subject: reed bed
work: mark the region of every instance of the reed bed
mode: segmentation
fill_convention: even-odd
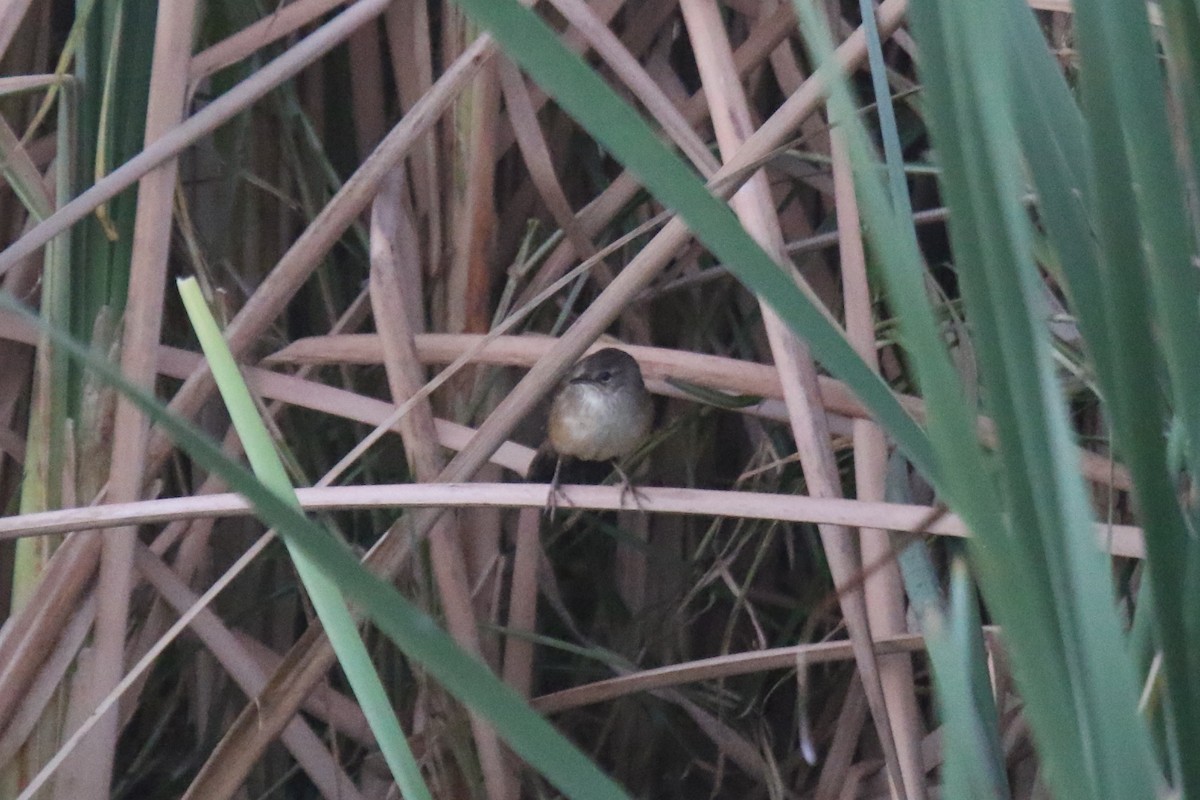
[[[399,0],[34,4],[0,4],[0,562],[0,798],[856,798],[1200,797],[1200,641],[1194,464],[1200,461],[1200,280],[1197,275],[1200,14],[1193,5],[1003,0],[724,0]],[[565,486],[548,516],[551,487],[525,481],[556,383],[582,355],[616,345],[637,357],[656,404],[655,431],[626,465],[638,486]]]

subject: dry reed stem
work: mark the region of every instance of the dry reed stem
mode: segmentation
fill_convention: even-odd
[[[8,455],[18,464],[23,464],[25,460],[26,446],[24,438],[17,432],[8,428],[0,428],[0,454]],[[7,404],[0,400],[0,408],[7,408]],[[8,417],[8,414],[3,414],[3,417]]]
[[[781,790],[780,782],[763,755],[763,749],[747,741],[713,715],[701,708],[696,704],[679,697],[673,693],[666,693],[669,699],[675,700],[691,718],[698,728],[716,744],[718,752],[722,758],[727,758],[749,775],[757,777],[764,785],[775,787],[777,792]]]
[[[782,399],[782,387],[774,367],[725,357],[664,348],[624,345],[639,361],[652,389],[667,378],[675,378],[726,392]],[[389,417],[390,405],[346,390],[247,366],[246,377],[262,396],[377,426]],[[469,353],[471,363],[530,367],[553,345],[553,338],[536,336],[496,336],[478,349],[484,337],[472,334],[425,334],[415,337],[419,354],[425,364],[449,363]],[[300,339],[268,357],[264,363],[315,365],[344,363],[382,364],[382,354],[375,334],[338,334]],[[1090,481],[1124,491],[1130,488],[1128,468],[1090,451],[1079,449],[1082,475]],[[856,419],[870,418],[868,412],[841,381],[820,375],[821,398],[828,412]],[[165,346],[159,346],[159,374],[184,379],[203,366],[199,354]],[[37,339],[33,328],[17,317],[0,311],[0,339],[31,344]],[[528,466],[529,450],[509,442],[494,454],[494,462],[520,473]],[[438,426],[443,445],[461,450],[465,428],[439,419]],[[919,421],[924,419],[924,402],[912,395],[897,395],[898,402]],[[982,417],[978,422],[981,439],[986,445],[995,442],[991,420]],[[666,393],[667,387],[658,385],[658,390]]]
[[[12,39],[21,28],[21,24],[32,4],[32,0],[3,0],[0,4],[0,59],[7,51]]]
[[[700,173],[706,178],[711,177],[720,165],[692,127],[691,121],[685,118],[606,24],[583,0],[550,0],[552,4],[583,37],[645,108],[666,136],[685,154]]]
[[[534,698],[530,704],[539,711],[549,714],[611,700],[634,693],[650,691],[704,681],[718,680],[738,675],[794,668],[799,661],[812,664],[853,659],[854,655],[851,643],[845,640],[801,644],[793,646],[725,655],[657,668],[642,670],[614,678],[590,683]],[[925,644],[922,635],[906,633],[881,637],[872,643],[877,654],[908,653],[922,650]]]
[[[966,537],[967,530],[957,515],[947,514],[925,527],[934,509],[928,506],[752,492],[656,487],[640,487],[642,506],[647,513],[685,514],[826,524],[942,536]],[[417,483],[301,488],[296,490],[301,507],[311,511],[384,508],[471,507],[543,508],[547,502],[549,486],[541,484],[507,483]],[[73,531],[85,525],[98,530],[126,525],[139,525],[183,519],[251,514],[251,506],[238,495],[225,493],[68,509],[0,518],[0,540]],[[563,486],[565,506],[597,510],[636,510],[638,506],[616,486]],[[1113,555],[1139,559],[1145,557],[1140,527],[1095,523],[1097,544]]]
[[[179,125],[66,204],[0,253],[0,275],[4,274],[25,256],[35,252],[55,236],[78,222],[137,181],[149,171],[191,146],[349,37],[357,28],[380,13],[391,0],[358,0],[358,2]]]
[[[876,373],[879,369],[875,338],[875,322],[853,176],[843,134],[835,129],[830,138],[839,239],[839,249],[847,333],[856,352]],[[924,728],[917,699],[911,659],[907,654],[880,660],[881,679],[894,731],[906,795],[915,800],[925,800],[927,793],[920,747]],[[873,638],[907,632],[906,595],[898,566],[889,556],[891,545],[884,530],[862,531],[861,548],[864,564],[887,563],[866,579],[864,589]],[[855,419],[853,433],[855,486],[858,499],[880,501],[885,500],[888,451],[886,436],[877,423],[867,419]]]
[[[832,449],[815,366],[810,350],[760,297],[760,307],[770,347],[781,380],[791,426],[809,495],[822,498],[841,498],[841,480]],[[681,0],[680,4],[702,80],[709,99],[712,122],[722,156],[728,160],[742,145],[754,126],[742,86],[728,77],[737,73],[726,29],[714,0]],[[863,588],[856,585],[852,591],[839,593],[844,620],[849,633],[894,792],[905,798],[903,776],[875,653],[871,648],[872,636]],[[760,171],[750,178],[730,202],[746,230],[783,269],[791,269],[765,173]],[[820,525],[821,540],[835,585],[839,588],[852,583],[863,568],[852,531],[844,526]],[[812,294],[802,279],[801,288]]]
[[[870,792],[863,786],[870,775],[878,770],[878,762],[875,758],[854,763],[847,772],[844,782],[837,797],[841,800],[854,800],[861,797],[870,797],[874,800],[881,800],[890,796],[887,788],[880,788],[874,792]]]
[[[613,180],[600,194],[579,212],[579,224],[587,236],[595,236],[608,225],[616,214],[628,204],[641,187],[634,176],[626,170]],[[739,77],[743,77],[751,68],[755,66],[794,29],[795,21],[790,5],[786,4],[766,21],[755,26],[750,35],[735,54]],[[519,297],[518,303],[524,302],[558,278],[578,255],[567,240],[558,246]],[[702,88],[685,105],[683,113],[689,123],[698,125],[707,118],[708,108],[704,92]]]
[[[102,544],[102,537],[88,533],[78,533],[68,538],[55,552],[48,563],[36,588],[25,604],[6,620],[0,631],[0,730],[7,729],[17,705],[76,608],[94,572]]]
[[[58,76],[51,74],[44,75],[28,75],[0,77],[0,95],[22,92],[52,87],[57,85],[61,82]]]
[[[295,0],[289,4],[279,6],[270,14],[236,33],[198,53],[191,60],[189,67],[189,82],[193,88],[203,79],[224,68],[238,62],[271,43],[291,34],[337,7],[346,4],[347,0]]]
[[[256,659],[214,612],[203,607],[190,623],[191,629],[243,693],[250,697],[256,696],[266,683],[266,674]],[[343,771],[322,740],[302,718],[293,718],[281,735],[281,740],[321,793],[328,798],[351,798],[360,797],[355,785]],[[199,597],[164,563],[139,542],[136,553],[138,570],[172,608],[181,615],[199,603]]]
[[[402,109],[406,114],[433,86],[433,58],[428,33],[430,29],[427,3],[393,3],[385,13],[385,28],[392,60],[392,71]],[[414,191],[415,215],[423,221],[427,232],[427,259],[429,264],[436,264],[442,258],[444,242],[444,227],[439,175],[440,157],[433,134],[420,138],[408,160]]]
[[[428,130],[481,66],[494,53],[494,44],[488,36],[480,36],[452,65],[413,109],[409,111],[343,186],[292,245],[227,326],[225,333],[228,347],[239,358],[258,340],[320,263],[328,251],[372,200],[385,176]],[[201,367],[186,380],[170,403],[171,410],[190,419],[211,393],[214,384],[206,367]],[[162,433],[151,439],[148,463],[162,464],[171,446]],[[361,0],[342,15],[348,14],[374,0]]]
[[[557,225],[561,228],[577,252],[586,259],[594,256],[597,250],[587,233],[578,222],[556,173],[550,151],[538,121],[527,86],[518,69],[511,61],[506,58],[500,62],[499,73],[508,118],[531,179],[541,199]],[[611,274],[611,269],[602,262],[598,266]]]
[[[134,219],[132,256],[121,343],[121,372],[130,383],[151,390],[155,382],[158,339],[162,325],[163,294],[167,281],[167,257],[172,229],[177,162],[172,158],[146,174],[138,186],[137,215]],[[96,622],[94,655],[85,702],[89,712],[117,684],[125,670],[125,639],[133,582],[133,553],[137,540],[137,528],[123,528],[105,537],[96,589]],[[157,18],[145,127],[145,143],[149,146],[178,126],[184,112],[188,61],[191,57],[196,1],[186,0],[163,8]],[[113,428],[113,451],[108,483],[108,499],[120,504],[141,498],[145,463],[145,443],[150,424],[134,404],[119,396]],[[92,778],[91,785],[79,789],[98,800],[108,797],[120,720],[115,713],[101,719],[87,746],[77,754],[75,769]]]
[[[596,0],[591,6],[592,11],[603,24],[608,25],[613,18],[625,5],[625,0]],[[561,43],[575,54],[586,55],[588,44],[583,33],[573,27],[569,27],[560,36]],[[502,157],[515,142],[512,131],[501,131],[497,140],[497,157]],[[538,113],[549,101],[549,97],[536,85],[530,89],[531,102]],[[644,4],[636,2],[630,10],[636,13],[641,10]],[[629,27],[634,28],[638,23],[633,22]]]
[[[126,381],[153,392],[172,226],[178,162],[171,158],[143,176],[138,188],[128,292],[125,305],[120,369]],[[97,607],[92,672],[84,678],[90,684],[82,696],[89,713],[119,681],[124,671],[125,644],[133,582],[133,563],[137,532],[133,527],[118,530],[105,537],[96,591]],[[183,118],[188,64],[192,50],[196,0],[183,0],[161,9],[157,17],[144,138],[147,148],[177,126]],[[149,422],[136,405],[121,395],[117,400],[107,500],[115,502],[131,502],[141,497]],[[92,778],[90,785],[78,787],[85,797],[108,797],[119,730],[119,717],[114,711],[100,720],[86,747],[77,752],[73,769]]]
[[[251,388],[262,397],[375,426],[382,425],[394,416],[395,405],[332,386],[259,368],[243,367],[243,374]],[[158,367],[160,376],[185,379],[203,365],[201,354],[160,345]],[[492,462],[523,475],[533,457],[533,450],[517,443],[507,442],[493,454]],[[460,450],[474,433],[471,429],[453,422],[437,419],[435,425],[442,446]],[[30,343],[34,331],[23,322],[0,311],[0,340]],[[212,491],[210,483],[196,493]],[[399,430],[393,420],[388,425],[389,429]]]
[[[825,754],[814,795],[816,800],[829,800],[838,797],[838,793],[846,783],[846,777],[852,767],[862,729],[866,722],[868,710],[865,693],[859,680],[852,678],[834,729],[834,734]]]
[[[29,396],[33,378],[34,352],[13,341],[6,340],[0,343],[0,362],[6,366],[0,373],[0,426],[5,430],[0,436],[0,450],[8,454],[15,462],[15,468],[0,456],[0,484],[8,480],[8,475],[19,475],[23,473],[27,452],[27,444],[23,435],[11,429],[19,418],[20,411]],[[41,260],[30,257],[24,265],[0,279],[0,287],[15,297],[26,297],[34,291],[40,279],[40,263],[29,263]],[[36,344],[37,336],[31,331],[27,344]],[[32,218],[26,215],[25,228],[33,224]],[[8,608],[9,604],[0,604],[2,608]]]
[[[26,742],[40,720],[47,706],[60,687],[90,632],[96,614],[96,604],[93,596],[89,595],[75,610],[52,648],[25,691],[19,697],[19,702],[11,720],[0,735],[0,765],[9,763]]]
[[[460,147],[457,163],[452,164],[453,172],[465,174],[465,184],[460,186],[455,182],[451,197],[453,226],[456,234],[449,273],[443,280],[445,315],[438,327],[457,332],[485,332],[490,328],[493,281],[492,259],[497,221],[495,206],[496,137],[500,94],[495,60],[490,60],[475,76],[468,94],[460,99],[455,110],[455,126],[467,130],[465,148]],[[467,374],[459,385],[465,391],[471,385]]]
[[[182,540],[170,566],[177,579],[189,587],[200,573],[210,556],[210,547],[215,519],[196,519],[192,520],[177,520],[154,538],[149,547],[151,553],[163,560],[170,544]],[[126,660],[136,661],[149,652],[170,626],[176,614],[162,597],[156,595],[148,611],[143,611],[142,622],[126,649]],[[131,686],[120,706],[122,716],[121,725],[125,726],[141,703],[141,696],[149,674]],[[226,432],[222,445],[223,451],[231,458],[239,458],[242,454],[236,432],[231,426]],[[211,475],[192,495],[212,494],[227,488]],[[139,570],[134,581],[143,582],[144,577]]]
[[[694,288],[716,280],[733,278],[725,266],[719,264],[695,274],[673,279],[650,290],[639,298],[639,302],[647,302],[686,288]],[[786,250],[791,255],[814,252],[837,245],[839,240],[838,230],[817,234],[807,235],[787,243]],[[912,216],[913,225],[924,225],[943,222],[949,217],[946,207],[937,207],[916,212]]]
[[[538,596],[538,570],[544,556],[540,533],[544,507],[522,509],[518,517],[513,559],[507,628],[514,633],[526,632],[532,634],[536,631]],[[533,683],[534,641],[518,635],[510,637],[506,640],[502,673],[502,678],[524,698],[531,697]]]
[[[393,400],[399,405],[417,393],[426,380],[413,342],[415,326],[403,297],[422,297],[420,275],[411,233],[401,234],[401,228],[412,230],[401,203],[405,185],[402,168],[395,168],[383,183],[372,207],[370,293],[374,318],[383,345],[386,374]],[[442,515],[429,535],[430,557],[448,629],[460,647],[479,658],[482,651],[466,568],[462,532],[454,515]],[[439,450],[431,405],[427,399],[415,405],[400,423],[406,454],[417,481],[431,481],[445,465]],[[495,730],[476,714],[469,714],[484,780],[491,798],[515,798],[519,790],[514,773],[507,768]]]
[[[387,130],[386,106],[387,94],[384,86],[383,71],[383,58],[377,21],[362,27],[352,35],[347,44],[350,58],[350,69],[354,77],[351,86],[351,106],[357,153],[367,154],[380,142]]]
[[[377,742],[362,710],[354,698],[335,689],[326,681],[316,686],[304,703],[304,712],[327,724],[336,732],[368,747],[375,747]],[[279,654],[256,638],[235,629],[234,634],[238,642],[255,660],[265,676],[276,669],[281,659]]]

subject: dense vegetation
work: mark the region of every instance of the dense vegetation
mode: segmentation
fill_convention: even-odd
[[[893,0],[817,4],[802,0],[549,0],[530,11],[509,0],[294,0],[286,5],[87,0],[0,8],[0,500],[0,796],[60,797],[690,797],[1200,797],[1200,612],[1193,466],[1200,461],[1200,279],[1197,274],[1200,11],[1183,0],[1115,7],[1090,0]],[[546,516],[547,487],[521,481],[544,434],[545,396],[596,341],[632,352],[656,397],[656,432],[624,466],[639,487],[570,487]]]

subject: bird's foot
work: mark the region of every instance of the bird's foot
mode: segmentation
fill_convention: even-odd
[[[624,471],[619,464],[614,461],[613,465],[615,470],[621,481],[620,503],[623,509],[625,505],[627,495],[631,497],[638,511],[645,512],[647,510],[643,502],[650,500],[638,488]]]
[[[556,461],[555,469],[550,484],[550,489],[546,504],[543,510],[544,517],[553,518],[558,510],[560,497],[565,501],[567,505],[571,505],[570,500],[560,488],[560,474],[563,460],[560,456]]]

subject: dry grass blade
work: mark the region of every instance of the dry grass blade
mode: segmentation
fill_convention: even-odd
[[[348,0],[298,0],[278,8],[275,12],[229,37],[197,54],[191,59],[189,69],[189,82],[193,87],[208,76],[243,59],[269,44],[291,34],[337,7],[346,4]]]
[[[384,348],[384,363],[393,400],[399,404],[417,394],[424,382],[423,370],[414,345],[414,320],[422,320],[423,313],[411,314],[412,300],[406,303],[404,297],[419,298],[421,294],[411,223],[402,204],[405,185],[402,169],[396,168],[385,181],[372,207],[370,292],[374,316]],[[478,627],[471,601],[470,585],[465,566],[463,533],[455,516],[443,515],[429,536],[430,556],[449,630],[460,646],[477,657],[481,652]],[[416,404],[399,424],[411,467],[418,481],[432,481],[445,464],[439,449],[431,405],[427,400]],[[515,778],[505,762],[495,731],[475,715],[470,722],[489,795],[500,798],[515,797],[518,791]]]
[[[235,357],[242,355],[263,333],[317,267],[324,255],[370,202],[387,174],[428,130],[481,66],[491,57],[494,46],[486,36],[476,40],[439,79],[436,84],[387,136],[291,247],[226,328],[226,339]],[[170,406],[173,411],[186,417],[192,416],[212,391],[212,382],[205,368],[192,374],[176,394]],[[168,445],[160,435],[150,446],[150,464],[157,464],[166,456]],[[371,0],[361,0],[343,15],[365,7]]]
[[[148,172],[200,140],[351,35],[358,27],[378,15],[387,4],[384,0],[360,0],[355,6],[344,12],[249,78],[161,137],[131,160],[114,170],[0,253],[0,275],[4,274],[25,256],[36,251],[59,233],[77,223],[101,205],[132,185]]]
[[[809,493],[820,498],[841,498],[841,485],[820,394],[816,366],[806,345],[800,341],[766,303],[760,301],[764,324],[783,387],[793,432]],[[716,4],[707,0],[683,0],[681,6],[713,113],[712,118],[722,154],[727,160],[743,143],[752,124],[746,100],[740,86],[733,86],[723,78],[734,71],[732,52]],[[894,791],[902,798],[904,782],[876,656],[871,648],[872,632],[861,587],[841,596],[844,616]],[[757,173],[731,201],[743,225],[784,270],[790,267],[765,173]],[[835,585],[845,585],[863,569],[853,537],[848,527],[822,525],[821,536]]]
[[[858,354],[878,372],[879,367],[870,289],[857,205],[854,194],[851,168],[845,144],[836,130],[830,138],[833,166],[847,333]],[[880,660],[881,682],[894,726],[898,754],[907,795],[915,800],[924,800],[927,794],[920,749],[923,731],[911,658],[906,655]],[[907,632],[906,598],[899,571],[891,555],[884,531],[864,532],[861,544],[863,562],[867,565],[883,561],[886,565],[866,581],[864,590],[873,638]],[[876,423],[861,419],[854,422],[854,458],[856,495],[861,500],[882,501],[886,497],[887,444],[885,435]]]
[[[20,29],[23,21],[32,3],[32,0],[7,0],[0,8],[0,58],[6,53],[13,38]]]
[[[506,60],[500,65],[500,77],[508,116],[521,152],[540,197],[581,257],[590,258],[596,253],[596,248],[581,225],[577,221],[555,172],[550,152],[538,122],[529,92],[519,71],[510,61]],[[611,275],[611,271],[601,262],[601,267]]]
[[[790,496],[767,493],[657,487],[641,487],[645,511],[669,514],[689,514],[827,524],[964,538],[969,533],[961,520],[938,507],[867,501]],[[517,508],[544,508],[549,488],[541,484],[437,483],[298,488],[297,492],[302,507],[316,512],[343,509],[498,506]],[[100,529],[181,519],[249,515],[250,505],[233,494],[209,494],[204,496],[151,500],[87,508],[58,510],[0,519],[0,540],[72,531],[86,521]],[[622,499],[620,487],[567,486],[562,489],[571,506],[582,509],[610,510],[637,508],[628,494]],[[1114,555],[1136,559],[1144,556],[1140,530],[1137,526],[1096,523],[1096,539]],[[884,563],[883,559],[867,565],[867,570]],[[886,559],[895,555],[889,550]]]
[[[710,178],[719,165],[689,123],[610,30],[582,0],[554,0],[553,4],[598,53],[647,109],[666,134],[688,157],[701,174]]]
[[[138,570],[181,617],[194,607],[199,607],[190,624],[191,629],[234,680],[242,692],[251,697],[257,695],[265,685],[267,675],[246,648],[215,614],[200,602],[200,598],[181,582],[174,572],[140,543],[136,553]],[[354,783],[344,772],[320,738],[304,720],[296,718],[284,730],[280,738],[323,794],[328,797],[361,797]]]
[[[642,692],[769,670],[794,668],[799,657],[809,664],[854,659],[854,648],[848,641],[829,641],[722,656],[638,672],[537,697],[532,702],[535,708],[546,713],[554,713],[585,705],[603,702],[635,692]],[[920,634],[898,634],[877,638],[873,644],[877,655],[908,653],[922,649],[925,641]]]
[[[157,167],[142,178],[138,188],[138,204],[121,354],[121,372],[135,385],[153,388],[157,375],[156,364],[161,325],[178,165],[172,158]],[[105,537],[97,585],[96,643],[88,689],[83,696],[89,712],[116,686],[124,672],[125,639],[132,593],[136,528],[124,528]],[[145,133],[146,145],[152,145],[178,125],[184,113],[187,71],[193,43],[196,1],[184,0],[158,15]],[[149,423],[133,404],[121,398],[115,414],[111,464],[122,466],[110,475],[107,500],[125,502],[141,498]],[[119,732],[118,716],[114,711],[101,719],[85,750],[80,753],[75,768],[98,778],[92,790],[97,798],[108,793]]]

